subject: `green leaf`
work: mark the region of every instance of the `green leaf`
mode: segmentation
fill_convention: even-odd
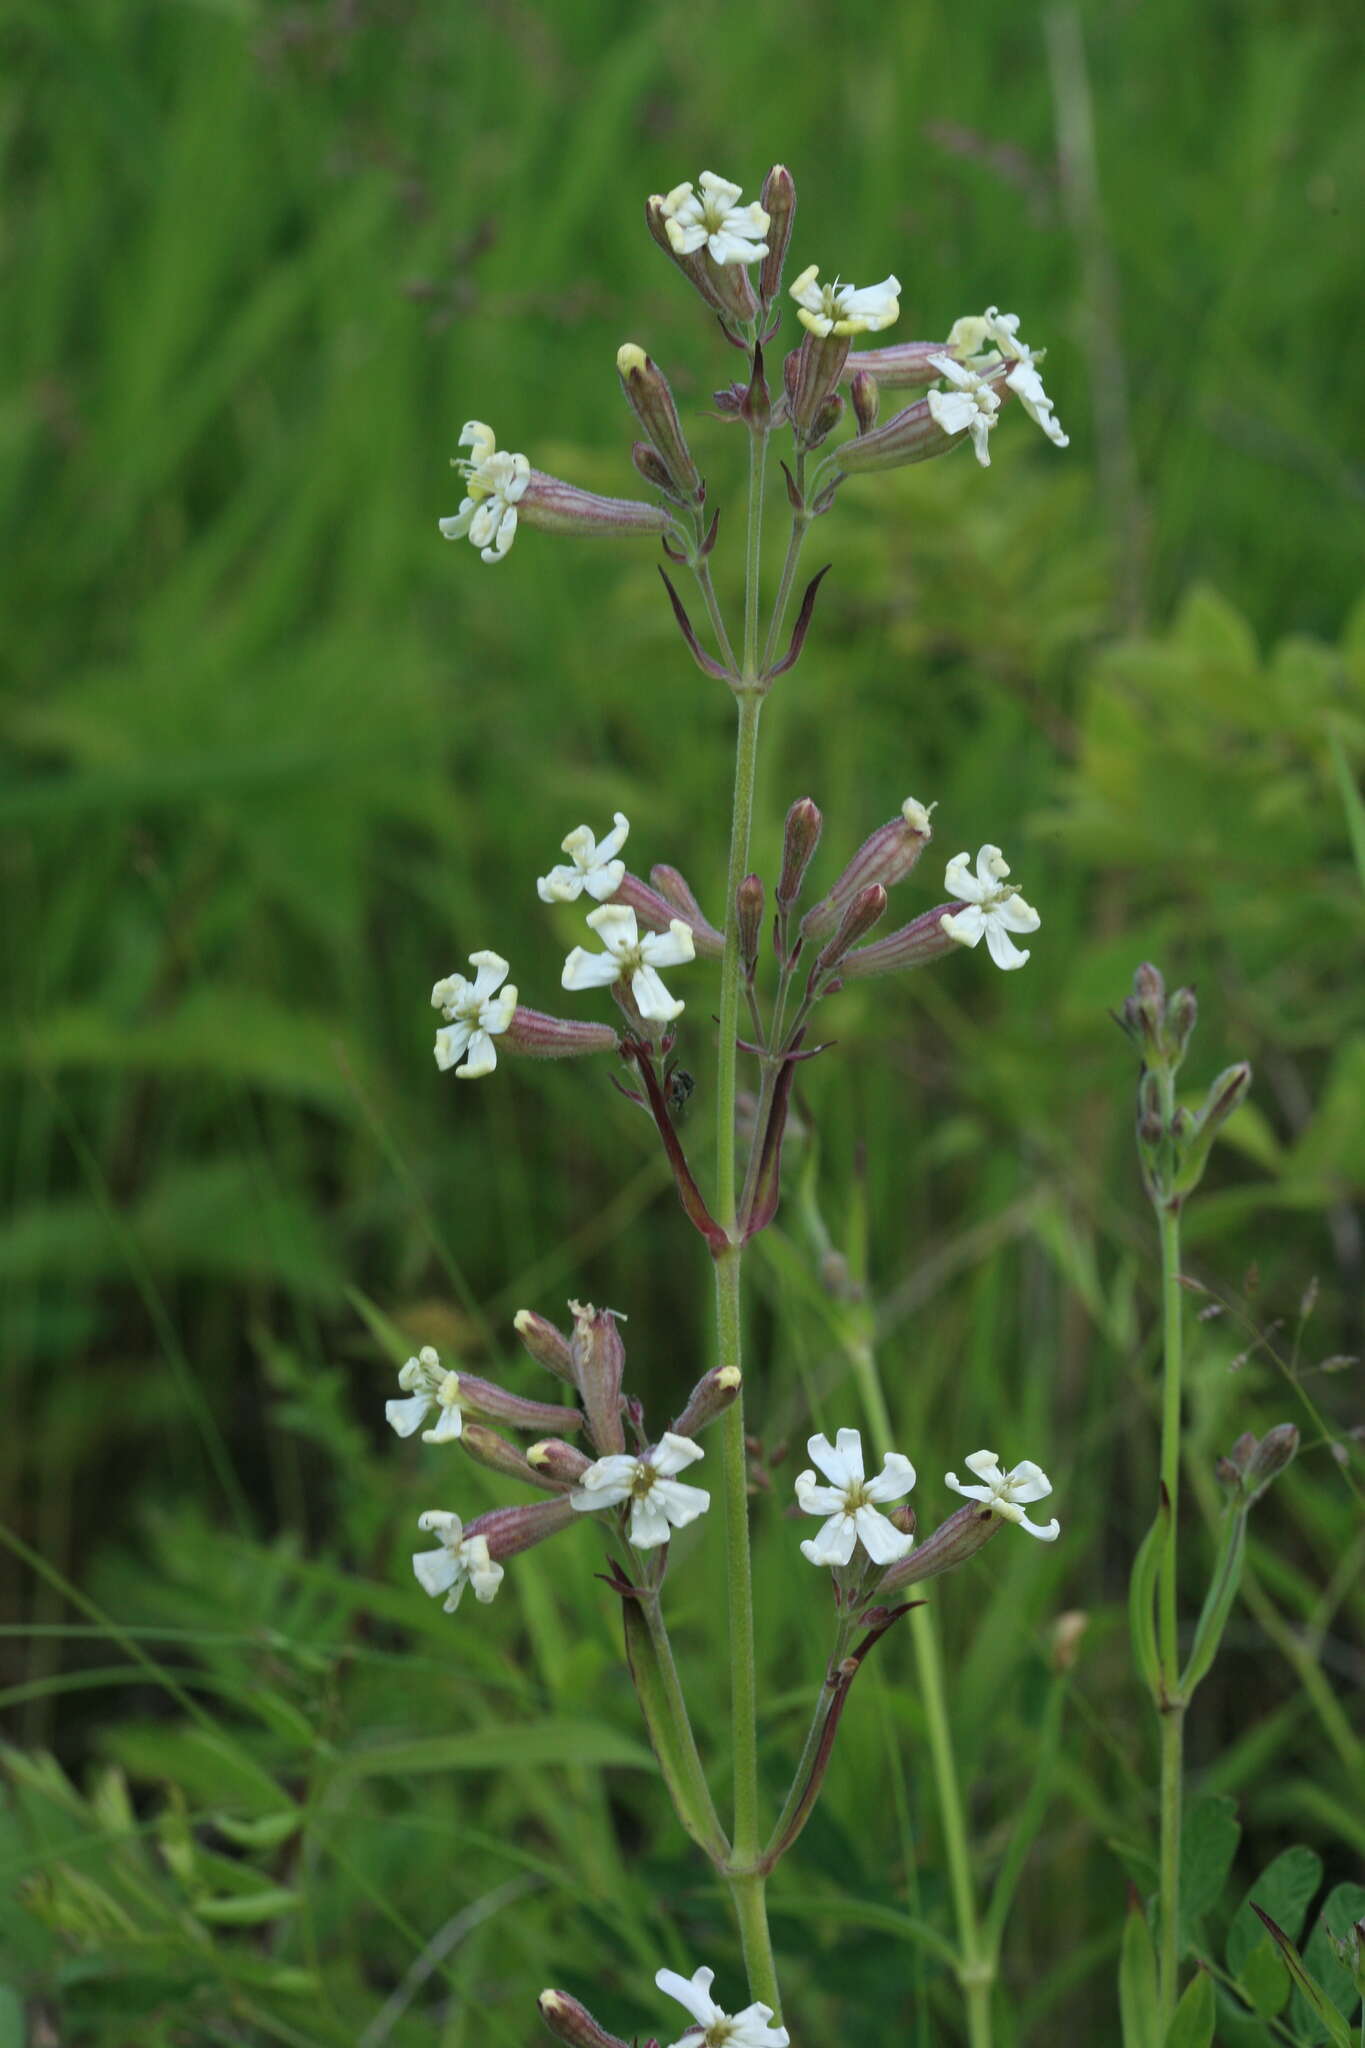
[[[1334,2006],[1350,2021],[1358,2014],[1362,1997],[1352,1978],[1351,1972],[1334,1951],[1331,1937],[1344,1938],[1353,1923],[1365,1916],[1365,1886],[1348,1881],[1332,1888],[1303,1949],[1303,1963]],[[1293,2006],[1295,2024],[1304,2028],[1312,2039],[1313,2025],[1309,2001],[1296,1989]]]
[[[1280,2011],[1289,1996],[1289,1979],[1276,1945],[1265,1932],[1255,1910],[1259,1906],[1291,1942],[1299,1936],[1310,1904],[1322,1881],[1322,1859],[1306,1846],[1298,1845],[1280,1853],[1253,1883],[1233,1919],[1228,1936],[1226,1953],[1228,1968],[1258,2012],[1268,2017]]]
[[[1155,1951],[1145,1915],[1137,1896],[1133,1895],[1130,1902],[1121,1944],[1119,1978],[1119,1996],[1123,2048],[1160,2048],[1162,2034],[1157,1984],[1157,1969]]]
[[[1298,1994],[1336,2048],[1352,2048],[1350,2029],[1316,1980],[1306,1968],[1295,1946],[1270,1915],[1256,1907],[1257,1916],[1266,1927],[1284,1967]]]
[[[485,1769],[514,1769],[530,1765],[579,1765],[612,1766],[655,1771],[655,1758],[642,1744],[602,1723],[549,1719],[537,1722],[495,1726],[451,1735],[429,1737],[348,1752],[339,1761],[339,1771],[349,1777],[420,1775],[433,1772]]]
[[[1180,2000],[1166,2033],[1164,2048],[1211,2048],[1216,2018],[1216,2002],[1212,1981],[1202,1967],[1186,1989]]]
[[[229,1926],[256,1926],[298,1911],[304,1903],[303,1895],[290,1889],[276,1887],[240,1894],[200,1899],[192,1902],[192,1910],[197,1918],[209,1924]]]
[[[0,2048],[24,2048],[25,2038],[25,2025],[23,2005],[17,1993],[7,1986],[0,1985]]]
[[[1130,1576],[1129,1599],[1129,1620],[1133,1657],[1140,1677],[1155,1700],[1160,1698],[1160,1668],[1156,1629],[1154,1600],[1156,1581],[1170,1526],[1169,1507],[1163,1496],[1157,1515],[1136,1554]]]
[[[1188,1660],[1181,1678],[1181,1695],[1187,1701],[1212,1666],[1240,1584],[1245,1548],[1246,1507],[1230,1504],[1224,1511],[1224,1524],[1208,1590],[1197,1624]]]
[[[1190,1946],[1199,1919],[1218,1904],[1234,1859],[1241,1831],[1233,1798],[1212,1795],[1198,1801],[1189,1810],[1182,1829],[1179,1891],[1182,1951]]]

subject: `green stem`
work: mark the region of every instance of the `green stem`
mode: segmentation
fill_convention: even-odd
[[[799,1809],[814,1767],[836,1695],[827,1675],[817,1700],[801,1755],[785,1802],[771,1835],[764,1860],[776,1858],[787,1830]],[[829,1661],[828,1672],[834,1672],[847,1654],[854,1630],[852,1618],[840,1619]]]
[[[652,1646],[660,1684],[659,1690],[674,1749],[685,1778],[698,1839],[712,1856],[724,1857],[727,1847],[725,1835],[714,1807],[689,1716],[662,1611],[658,1590],[640,1602]]]
[[[768,1924],[764,1878],[756,1873],[731,1876],[729,1881],[730,1891],[739,1926],[749,1988],[754,1997],[770,2006],[780,2021],[781,2002]]]
[[[958,1936],[958,1973],[965,1997],[969,2048],[990,2048],[992,2037],[991,1990],[995,1972],[988,1944],[982,1940],[972,1875],[968,1833],[951,1732],[939,1644],[931,1608],[915,1606],[908,1618],[927,1733]],[[846,1346],[879,1456],[894,1448],[891,1424],[871,1344],[856,1340]]]
[[[765,673],[769,670],[775,655],[800,556],[811,520],[809,513],[803,510],[793,512],[791,530],[764,650],[762,667]],[[803,450],[796,456],[796,483],[805,503],[804,485],[806,456]]]
[[[1179,1950],[1179,1877],[1182,1821],[1183,1703],[1180,1697],[1178,1622],[1178,1498],[1180,1473],[1182,1396],[1182,1296],[1180,1284],[1180,1216],[1178,1204],[1169,1200],[1159,1210],[1163,1313],[1163,1384],[1160,1471],[1168,1508],[1168,1535],[1158,1572],[1157,1623],[1162,1687],[1160,1761],[1160,1911],[1159,1980],[1163,2024],[1168,2024],[1178,1998]]]
[[[731,671],[735,671],[735,658],[727,627],[721,611],[710,572],[709,558],[700,555],[690,563],[708,614],[722,659]]]
[[[744,661],[742,679],[750,685],[758,680],[758,623],[760,600],[760,568],[762,523],[768,435],[766,428],[756,427],[751,428],[746,550]]]

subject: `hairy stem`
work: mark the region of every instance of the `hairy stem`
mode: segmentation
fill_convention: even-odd
[[[804,484],[806,456],[803,451],[797,454],[795,480],[803,499],[803,510],[793,510],[792,524],[764,650],[762,667],[765,672],[770,668],[775,656],[803,545],[811,521],[809,513],[804,509]]]
[[[1168,2024],[1178,1998],[1179,1950],[1179,1877],[1182,1821],[1183,1703],[1179,1696],[1180,1681],[1177,1598],[1178,1575],[1178,1497],[1180,1473],[1182,1394],[1182,1300],[1180,1284],[1180,1208],[1169,1202],[1159,1210],[1163,1315],[1163,1385],[1160,1469],[1168,1505],[1168,1534],[1158,1573],[1157,1622],[1162,1691],[1160,1765],[1160,1898],[1159,1985],[1163,2024]]]

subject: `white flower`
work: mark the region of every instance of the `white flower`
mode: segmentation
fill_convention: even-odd
[[[599,902],[607,901],[620,886],[625,874],[625,865],[617,856],[628,835],[629,823],[623,813],[615,812],[614,829],[598,845],[590,828],[584,824],[571,832],[562,842],[561,850],[571,856],[571,865],[559,864],[537,882],[537,890],[542,903],[575,901],[584,889]]]
[[[410,1397],[405,1400],[388,1400],[385,1406],[386,1418],[395,1432],[406,1439],[420,1427],[433,1407],[439,1411],[435,1428],[423,1432],[423,1442],[436,1443],[458,1440],[462,1433],[462,1412],[458,1403],[459,1376],[457,1372],[442,1370],[436,1349],[428,1346],[406,1362],[399,1372],[399,1384]]]
[[[790,2037],[784,2026],[773,2024],[773,2009],[756,2001],[734,2017],[726,2014],[709,1996],[715,1972],[699,1967],[690,1980],[664,1968],[655,1973],[657,1987],[683,2006],[702,2030],[699,2040],[693,2027],[672,2048],[788,2048]]]
[[[1011,872],[998,847],[986,843],[979,849],[975,875],[971,874],[968,855],[965,851],[948,862],[944,884],[950,894],[970,906],[962,911],[942,916],[941,929],[958,942],[974,948],[984,933],[992,960],[1004,971],[1019,968],[1031,958],[1029,949],[1018,950],[1011,942],[1010,933],[1030,933],[1040,928],[1040,916],[1005,879]]]
[[[1023,1528],[1042,1541],[1054,1541],[1060,1533],[1060,1523],[1054,1518],[1044,1527],[1029,1521],[1023,1506],[1047,1498],[1052,1492],[1051,1482],[1035,1463],[1023,1460],[1007,1473],[1001,1473],[998,1454],[982,1449],[966,1457],[966,1465],[985,1485],[961,1485],[953,1472],[945,1475],[946,1484],[966,1498],[981,1502],[1002,1518]]]
[[[899,280],[892,274],[880,284],[860,289],[837,280],[826,286],[817,285],[818,266],[812,265],[802,272],[790,288],[791,296],[797,301],[799,322],[811,333],[822,338],[831,334],[846,335],[880,331],[894,322],[899,316]]]
[[[1003,357],[1014,364],[1004,380],[1028,414],[1058,448],[1070,445],[1053,411],[1053,405],[1044,388],[1037,369],[1047,351],[1034,351],[1018,337],[1019,315],[1001,313],[993,306],[982,316],[971,316],[958,320],[949,334],[949,348],[958,356],[975,355],[989,343],[999,353],[977,363],[976,368],[986,367]]]
[[[516,508],[530,481],[530,463],[525,455],[497,451],[493,430],[481,421],[466,422],[459,443],[471,447],[470,459],[457,458],[454,463],[465,479],[467,492],[456,515],[439,520],[440,532],[451,541],[467,536],[487,564],[502,560],[512,545],[518,520]]]
[[[445,1072],[463,1058],[464,1063],[456,1067],[457,1078],[479,1078],[493,1071],[498,1063],[492,1039],[508,1030],[517,1006],[518,992],[514,984],[500,989],[509,971],[508,962],[489,950],[468,956],[478,975],[472,983],[458,973],[443,979],[434,985],[430,1001],[450,1022],[437,1032],[434,1051],[438,1067]]]
[[[954,388],[946,393],[931,389],[926,396],[930,413],[942,430],[950,436],[968,430],[978,460],[982,466],[990,466],[988,437],[1001,403],[997,392],[982,376],[958,363],[949,355],[935,355],[928,360]]]
[[[465,1540],[459,1516],[445,1511],[425,1511],[419,1518],[419,1528],[439,1535],[440,1548],[412,1555],[414,1572],[423,1589],[434,1598],[445,1593],[444,1611],[453,1613],[459,1605],[466,1583],[471,1584],[477,1601],[486,1604],[492,1601],[504,1576],[504,1567],[490,1558],[486,1537],[479,1534]]]
[[[677,255],[692,254],[704,245],[716,264],[750,263],[767,255],[768,247],[762,239],[769,227],[769,214],[756,202],[740,207],[741,188],[708,172],[700,174],[700,194],[696,194],[690,181],[674,188],[663,200],[662,207],[669,243]]]
[[[684,1002],[670,998],[656,970],[693,960],[696,948],[691,928],[682,919],[671,919],[668,932],[639,934],[634,909],[624,905],[605,904],[587,916],[587,925],[601,937],[607,952],[594,955],[577,946],[566,959],[561,986],[569,990],[603,987],[629,977],[634,1000],[642,1018],[665,1024],[678,1016],[685,1007]]]
[[[586,1513],[632,1501],[629,1539],[637,1549],[654,1548],[670,1540],[670,1529],[687,1526],[708,1508],[710,1497],[704,1489],[679,1482],[674,1475],[705,1454],[693,1441],[666,1431],[659,1443],[637,1457],[626,1454],[607,1455],[588,1467],[569,1496],[572,1508]]]
[[[873,1505],[900,1500],[915,1486],[914,1465],[900,1453],[886,1453],[881,1474],[866,1481],[860,1432],[855,1429],[840,1429],[833,1447],[823,1434],[809,1438],[807,1452],[832,1484],[821,1487],[810,1469],[800,1474],[794,1483],[798,1502],[804,1512],[829,1518],[815,1539],[801,1542],[802,1553],[813,1565],[847,1566],[859,1540],[873,1564],[888,1565],[909,1554],[914,1536],[900,1531]]]

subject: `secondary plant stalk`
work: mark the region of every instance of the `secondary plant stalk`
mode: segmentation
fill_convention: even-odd
[[[1170,1200],[1159,1210],[1163,1313],[1163,1375],[1161,1479],[1167,1502],[1168,1534],[1158,1573],[1157,1624],[1161,1676],[1160,1811],[1159,1885],[1160,1897],[1159,1989],[1164,2023],[1168,2025],[1178,1998],[1179,1936],[1179,1883],[1182,1819],[1183,1713],[1180,1685],[1177,1601],[1178,1579],[1178,1496],[1180,1471],[1182,1395],[1182,1303],[1180,1283],[1180,1213],[1176,1202]]]

